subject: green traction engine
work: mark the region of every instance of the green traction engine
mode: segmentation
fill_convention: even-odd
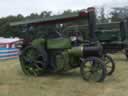
[[[21,52],[19,58],[20,56],[20,62],[23,72],[28,75],[40,76],[48,72],[65,72],[74,68],[76,68],[80,67],[80,72],[84,80],[93,80],[97,82],[105,81],[104,80],[107,74],[107,68],[104,61],[102,55],[103,57],[102,47],[100,43],[96,40],[95,29],[96,31],[96,23],[95,8],[89,8],[85,11],[81,11],[79,12],[66,15],[54,16],[44,18],[40,18],[31,20],[27,20],[18,22],[14,22],[9,25],[14,26],[30,25],[35,26],[49,24],[47,25],[54,24],[60,24],[71,21],[80,20],[84,20],[88,22],[88,30],[89,28],[88,36],[88,40],[78,40],[77,36],[73,37],[75,38],[67,37],[61,35],[60,36],[61,32],[53,32],[52,34],[48,34],[48,36],[44,38],[39,38],[26,43],[26,40],[23,41],[22,47],[20,47]]]

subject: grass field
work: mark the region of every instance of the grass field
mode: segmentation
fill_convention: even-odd
[[[127,96],[128,92],[128,62],[125,57],[125,56],[118,54],[117,54],[112,57],[115,59],[116,63],[116,69],[115,73],[111,76],[106,78],[106,80],[102,83],[88,82],[83,80],[80,75],[79,71],[78,70],[80,69],[73,70],[64,74],[59,75],[55,74],[45,76],[41,77],[29,77],[25,75],[24,74],[21,69],[19,63],[19,61],[17,60],[0,61],[0,96]]]

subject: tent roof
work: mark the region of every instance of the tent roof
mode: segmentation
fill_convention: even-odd
[[[0,44],[4,44],[11,43],[21,40],[18,38],[2,38],[1,36],[0,40]]]

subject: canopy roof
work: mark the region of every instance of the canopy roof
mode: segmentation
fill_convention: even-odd
[[[104,28],[112,27],[110,28],[114,27],[119,28],[120,26],[120,22],[113,22],[109,23],[96,23],[96,27],[97,29],[99,28],[103,28],[106,27]],[[88,25],[70,25],[72,26],[68,26],[67,29],[72,28],[76,27],[75,28],[77,27],[80,28],[86,28],[84,29],[88,28]]]
[[[75,13],[65,14],[67,15],[62,15],[52,16],[44,18],[30,19],[22,21],[17,22],[13,22],[9,24],[12,26],[25,25],[33,24],[31,25],[36,24],[37,25],[41,24],[45,24],[49,23],[47,24],[51,23],[49,24],[54,23],[61,23],[65,22],[69,21],[67,22],[74,20],[81,19],[85,18],[83,19],[88,18],[88,16],[89,12],[94,11],[95,11],[95,8],[91,7],[89,8],[88,9],[84,11],[80,11]]]

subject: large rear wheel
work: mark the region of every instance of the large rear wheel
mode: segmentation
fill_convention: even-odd
[[[29,46],[24,49],[23,50],[21,53],[20,58],[20,62],[23,72],[27,75],[39,76],[43,74],[46,70],[46,64],[47,60],[46,53],[44,49],[39,50],[39,49],[32,46]]]
[[[98,82],[100,82],[104,81],[104,80],[106,76],[106,67],[103,61],[100,59],[96,57],[89,57],[85,59],[82,58],[81,60],[82,62],[80,66],[80,71],[83,78],[83,79],[88,81],[91,80]]]

